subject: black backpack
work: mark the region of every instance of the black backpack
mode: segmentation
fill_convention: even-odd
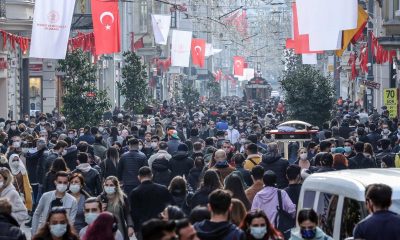
[[[275,220],[275,227],[283,234],[285,239],[289,239],[291,234],[290,233],[292,228],[295,227],[296,221],[295,223],[295,218],[292,217],[289,213],[284,210],[283,211],[282,202],[282,197],[281,190],[278,190],[277,195],[278,193],[278,198],[279,206],[277,206],[277,214]]]

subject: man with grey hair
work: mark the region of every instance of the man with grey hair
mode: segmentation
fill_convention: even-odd
[[[286,170],[289,165],[288,161],[282,157],[279,151],[277,143],[273,142],[268,144],[267,153],[263,155],[262,160],[263,161],[259,164],[267,171],[267,170],[271,170],[276,174],[277,180],[276,178],[276,183],[278,188],[282,189],[288,186],[288,181],[286,177]]]
[[[219,173],[221,177],[221,181],[223,182],[225,178],[226,177],[236,169],[232,167],[228,164],[227,157],[225,150],[220,149],[215,152],[215,156],[214,158],[216,161],[215,165],[210,169],[216,170]]]

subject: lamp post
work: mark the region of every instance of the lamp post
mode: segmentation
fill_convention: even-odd
[[[374,8],[374,1],[372,0],[368,0],[368,4],[367,11],[368,9],[369,18],[367,30],[368,30],[368,50],[367,48],[368,54],[368,66],[367,81],[374,81],[373,64],[373,56],[372,47],[373,41],[372,43],[373,25],[373,21],[372,23]],[[369,87],[366,91],[366,95],[367,95],[366,99],[364,99],[366,107],[366,110],[371,112],[372,114],[373,110],[374,106],[373,107],[374,102],[373,93],[373,89]]]

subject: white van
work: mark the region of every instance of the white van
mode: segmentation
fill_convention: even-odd
[[[320,221],[319,225],[321,229],[336,240],[350,238],[353,236],[353,230],[356,224],[368,215],[365,203],[365,190],[368,185],[375,183],[382,183],[388,185],[393,189],[391,210],[400,214],[400,169],[361,169],[359,170],[346,170],[322,173],[316,173],[309,176],[303,183],[299,199],[298,210],[305,208],[313,208],[317,213]]]

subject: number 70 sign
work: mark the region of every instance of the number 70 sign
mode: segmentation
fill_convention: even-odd
[[[398,111],[398,93],[397,88],[390,88],[388,89],[384,89],[384,105],[388,107],[387,108],[389,112],[389,116],[390,118],[394,118],[397,117]]]

